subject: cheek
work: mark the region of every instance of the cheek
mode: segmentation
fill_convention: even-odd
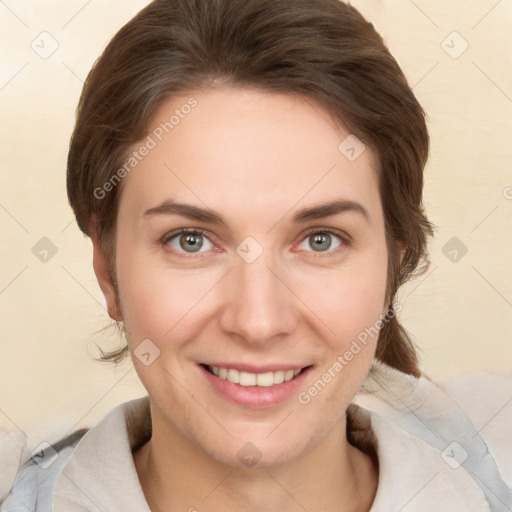
[[[144,265],[130,264],[125,266],[118,272],[122,313],[127,326],[146,337],[154,336],[161,338],[194,316],[208,313],[203,309],[209,305],[211,309],[213,298],[221,307],[222,297],[219,293],[222,289],[220,282],[222,275],[219,269],[197,272],[152,268]],[[383,311],[386,279],[382,273],[367,271],[363,273],[345,269],[341,271],[332,271],[322,274],[289,276],[296,296],[309,308],[316,318],[321,323],[333,334],[356,335],[358,331],[374,323]]]
[[[298,396],[299,403],[311,407],[316,411],[344,411],[359,389],[367,374],[373,361],[385,310],[386,261],[370,266],[366,266],[364,271],[354,269],[341,271],[336,279],[317,281],[317,291],[314,297],[315,310],[323,324],[327,326],[328,332],[323,339],[325,351],[320,361],[317,378],[304,388]],[[334,424],[341,416],[333,412],[330,416],[329,423]]]
[[[297,292],[318,318],[332,336],[333,342],[342,348],[360,333],[375,324],[386,309],[385,298],[387,275],[387,260],[385,251],[381,251],[363,259],[354,258],[351,263],[337,269],[324,270],[313,274],[298,274],[293,277]]]
[[[121,308],[127,331],[133,334],[133,342],[140,338],[148,338],[162,341],[171,337],[175,340],[180,339],[178,335],[198,314],[208,302],[207,297],[222,277],[222,269],[198,270],[169,268],[153,262],[151,257],[143,254],[132,253],[131,257],[119,258],[118,265],[119,292]]]
[[[368,272],[360,275],[353,275],[342,281],[335,296],[334,290],[330,289],[331,301],[323,306],[330,315],[329,320],[339,331],[346,332],[350,338],[356,337],[362,330],[374,324],[383,312],[384,307],[385,289],[386,283],[385,274]]]
[[[232,276],[224,277],[230,265],[213,265],[207,268],[187,268],[185,263],[179,268],[167,266],[147,250],[142,249],[120,229],[118,233],[117,255],[116,264],[121,308],[127,332],[132,334],[132,345],[147,338],[163,341],[172,337],[175,342],[185,336],[190,329],[194,330],[217,309],[221,308],[231,290],[224,290]],[[296,312],[302,319],[302,324],[310,323],[318,333],[322,332],[330,339],[336,350],[340,350],[363,331],[376,323],[385,308],[384,302],[386,282],[387,261],[384,237],[380,242],[357,253],[352,253],[337,268],[327,261],[324,265],[295,264],[281,267],[282,279],[290,285],[290,300],[282,302],[282,307],[299,308]]]

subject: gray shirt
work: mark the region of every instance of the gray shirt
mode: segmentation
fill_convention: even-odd
[[[493,457],[474,426],[463,412],[452,412],[460,407],[442,390],[423,377],[416,381],[393,370],[387,370],[387,385],[378,392],[379,383],[369,383],[371,410],[354,403],[350,406],[354,432],[352,443],[362,446],[372,445],[378,457],[379,479],[376,496],[370,512],[408,512],[455,511],[488,512],[496,510],[511,510],[505,502],[509,497],[510,480],[506,485]],[[25,462],[17,475],[12,491],[0,507],[1,512],[150,512],[139,482],[132,453],[150,439],[151,433],[149,396],[124,403],[110,411],[106,417],[86,433],[68,439]],[[512,453],[509,436],[508,442],[499,449],[502,468],[509,472]],[[451,388],[454,394],[466,397],[469,391],[461,393],[460,386]],[[464,439],[475,439],[475,432],[482,443],[474,446]],[[494,509],[483,489],[494,493]],[[510,435],[511,410],[504,417]],[[512,379],[504,379],[499,386],[511,388]],[[496,381],[485,380],[495,389]],[[483,383],[471,383],[481,390]],[[195,509],[201,512],[201,504],[196,504]]]

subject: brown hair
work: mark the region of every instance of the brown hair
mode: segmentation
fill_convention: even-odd
[[[99,236],[115,280],[114,256],[117,207],[123,185],[110,187],[106,198],[97,193],[121,167],[131,146],[147,135],[149,118],[168,95],[202,89],[213,83],[255,88],[270,92],[295,94],[313,101],[344,125],[375,153],[378,164],[379,187],[384,211],[388,254],[387,296],[392,303],[399,285],[426,270],[429,264],[426,248],[428,235],[433,235],[433,227],[426,217],[422,205],[423,171],[428,156],[429,140],[424,113],[399,67],[371,23],[367,22],[355,8],[338,0],[155,0],[142,10],[114,36],[88,75],[80,99],[68,157],[67,178],[68,197],[82,232]],[[420,375],[416,352],[409,336],[394,314],[390,315],[380,331],[376,358],[401,371],[415,375]],[[102,360],[118,362],[129,352],[126,347],[102,356]],[[401,265],[398,243],[406,247]]]

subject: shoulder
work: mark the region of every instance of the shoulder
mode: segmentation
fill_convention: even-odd
[[[90,429],[79,430],[52,445],[43,444],[22,463],[10,492],[4,501],[0,503],[0,512],[48,512],[53,511],[66,512],[70,510],[91,510],[90,497],[94,497],[94,503],[100,510],[128,510],[128,505],[135,496],[139,503],[145,503],[141,488],[137,489],[138,479],[132,456],[132,449],[146,440],[151,434],[151,423],[149,407],[149,397],[142,397],[118,405],[108,412],[105,417]],[[127,492],[113,493],[105,487],[105,481],[112,482],[112,488],[123,488]],[[115,500],[116,506],[112,508],[109,500]]]
[[[443,382],[440,387],[456,402],[470,419],[486,443],[496,462],[502,476],[508,486],[512,488],[512,444],[511,440],[512,430],[512,375],[486,372],[467,375]]]
[[[87,429],[81,429],[51,445],[47,443],[40,445],[40,449],[19,465],[19,469],[15,467],[10,468],[11,473],[16,474],[12,487],[9,493],[1,503],[0,512],[45,512],[51,510],[51,495],[54,484],[62,469],[72,453],[74,448],[87,431]]]
[[[25,434],[21,431],[10,431],[4,428],[0,427],[0,505],[11,489],[21,463],[23,451],[26,445],[26,439]]]
[[[423,500],[426,507],[436,503],[436,497],[441,498],[440,507],[444,507],[447,496],[458,502],[448,510],[467,510],[469,498],[473,503],[471,510],[498,510],[502,503],[512,503],[510,469],[512,456],[510,438],[512,414],[512,378],[506,375],[474,374],[437,384],[425,376],[416,378],[386,367],[379,367],[364,386],[365,398],[362,405],[371,411],[371,424],[377,439],[379,461],[383,462],[384,476],[388,473],[387,483],[383,481],[380,503],[387,505],[390,499],[410,499],[403,486],[409,477],[411,490],[420,480],[425,486],[413,501]],[[424,510],[417,503],[411,510]]]
[[[46,443],[41,445],[19,464],[21,450],[11,463],[10,480],[7,490],[11,487],[13,475],[16,475],[12,488],[2,503],[0,497],[0,512],[46,512],[57,510],[65,512],[71,510],[90,510],[90,502],[87,496],[94,496],[96,504],[104,503],[99,495],[105,490],[104,480],[124,482],[128,475],[132,485],[127,487],[131,492],[116,494],[115,499],[123,503],[115,510],[126,510],[127,500],[136,495],[142,503],[143,498],[142,490],[138,493],[132,489],[138,481],[131,449],[151,435],[151,426],[148,396],[119,404],[107,413],[105,417],[90,429],[79,430],[51,445]],[[113,494],[106,493],[107,501]],[[109,509],[105,505],[102,510]]]

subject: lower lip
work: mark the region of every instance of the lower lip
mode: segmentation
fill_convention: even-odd
[[[308,367],[295,377],[289,381],[274,385],[270,387],[248,386],[242,386],[222,379],[212,374],[202,366],[198,366],[212,387],[220,394],[224,397],[239,405],[252,408],[268,408],[278,405],[296,395],[299,389],[303,384],[307,373],[313,368]]]

